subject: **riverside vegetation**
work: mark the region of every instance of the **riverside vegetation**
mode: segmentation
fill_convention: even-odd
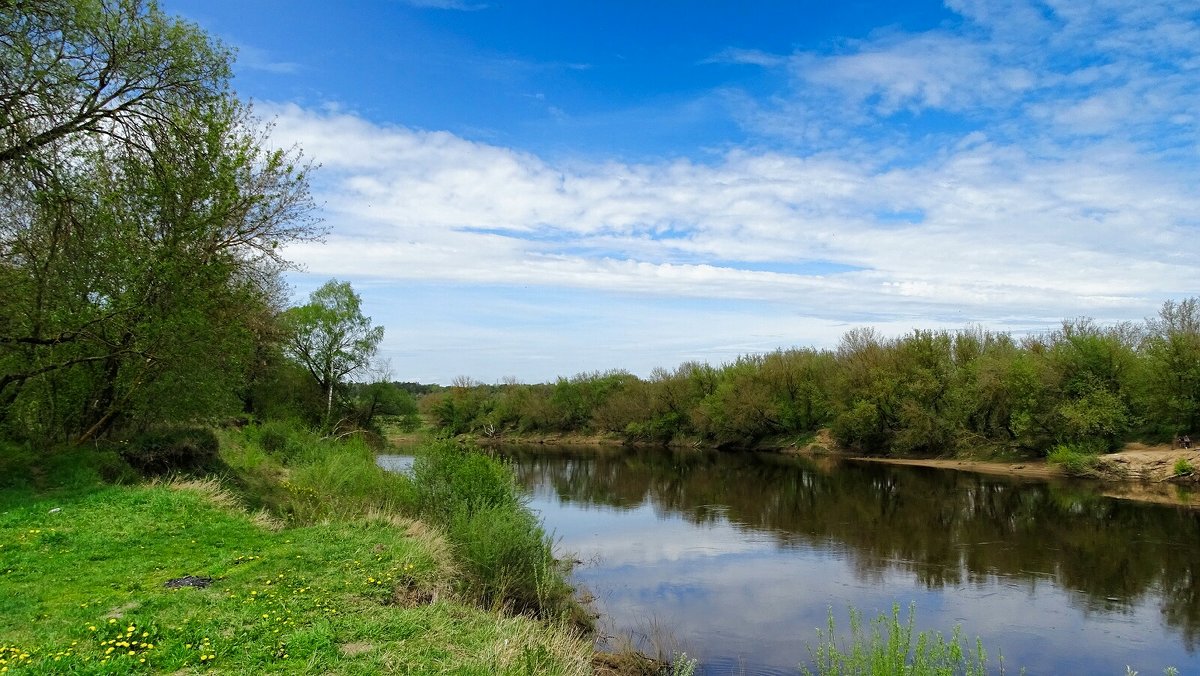
[[[1200,297],[1164,303],[1158,316],[1143,322],[1101,326],[1088,319],[1066,320],[1058,330],[1021,339],[979,328],[956,331],[915,330],[899,338],[887,338],[868,328],[845,333],[836,350],[792,349],[745,356],[719,367],[689,361],[672,371],[658,369],[646,380],[622,371],[584,374],[537,386],[512,383],[490,386],[461,380],[454,387],[422,397],[421,406],[443,431],[489,437],[568,434],[603,435],[626,442],[699,444],[738,448],[781,446],[809,440],[826,427],[839,446],[865,455],[927,456],[981,453],[1050,456],[1082,469],[1095,454],[1115,449],[1128,440],[1163,442],[1200,428]]]

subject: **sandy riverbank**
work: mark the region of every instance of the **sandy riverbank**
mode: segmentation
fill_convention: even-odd
[[[1200,479],[1197,474],[1176,475],[1175,468],[1179,460],[1183,460],[1200,470],[1200,450],[1175,448],[1168,445],[1149,446],[1132,442],[1118,452],[1099,456],[1095,476],[1088,478],[1102,485],[1101,494],[1116,498],[1200,508],[1200,490],[1188,490],[1196,487]],[[1061,467],[1039,460],[1003,462],[963,459],[905,459],[870,457],[854,457],[854,461],[937,468],[1043,480],[1067,477]]]

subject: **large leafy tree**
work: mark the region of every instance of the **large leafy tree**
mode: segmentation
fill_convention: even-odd
[[[1155,422],[1150,426],[1160,435],[1196,434],[1200,427],[1200,297],[1192,297],[1179,302],[1169,301],[1162,306],[1159,316],[1148,321],[1148,332],[1141,348],[1145,364],[1142,400],[1146,418]]]
[[[315,236],[306,173],[294,153],[267,149],[262,128],[228,92],[229,53],[193,26],[164,16],[154,4],[135,0],[52,0],[3,4],[0,11],[0,197],[7,206],[0,219],[0,365],[0,415],[10,434],[34,438],[87,440],[111,433],[218,414],[235,407],[261,343],[272,336],[283,242]]]
[[[284,316],[289,335],[286,347],[288,354],[306,369],[326,395],[325,423],[330,419],[335,391],[347,377],[364,370],[369,366],[384,335],[383,327],[371,326],[371,318],[363,315],[361,309],[361,299],[348,282],[340,282],[335,279],[328,282],[312,293],[307,304],[289,309]]]

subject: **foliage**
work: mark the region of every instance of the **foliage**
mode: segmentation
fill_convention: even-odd
[[[190,24],[166,17],[153,4],[132,0],[55,0],[50,2],[6,4],[0,11],[1,31],[17,48],[4,50],[0,102],[0,197],[7,206],[0,215],[0,397],[0,419],[8,436],[47,442],[127,437],[157,426],[192,422],[237,411],[261,344],[270,341],[279,271],[286,263],[278,254],[281,243],[314,237],[306,170],[293,152],[268,150],[263,129],[227,91],[229,52]]]
[[[899,605],[895,604],[890,615],[881,612],[870,624],[869,633],[862,625],[861,617],[856,610],[850,609],[850,637],[839,645],[832,609],[829,614],[827,631],[818,630],[818,645],[809,649],[815,671],[802,664],[801,672],[810,676],[890,676],[897,674],[941,676],[946,674],[983,675],[987,673],[987,658],[981,642],[977,640],[974,651],[963,645],[960,628],[956,627],[948,641],[940,632],[918,632],[914,638],[915,604],[910,606],[907,620],[901,621]]]
[[[464,380],[445,391],[423,397],[421,405],[443,432],[484,435],[558,433],[608,434],[636,443],[704,443],[722,448],[792,443],[826,426],[841,446],[864,454],[943,455],[980,447],[1043,455],[1061,443],[1099,453],[1136,438],[1161,441],[1200,427],[1200,298],[1165,303],[1159,317],[1140,325],[1124,323],[1102,328],[1086,318],[1067,321],[1056,331],[1015,340],[1009,335],[974,327],[952,332],[919,330],[889,339],[870,329],[855,329],[844,335],[836,350],[793,349],[740,357],[719,367],[689,362],[672,371],[656,368],[646,380],[621,371],[582,374],[547,384],[479,384]]]
[[[1089,447],[1085,444],[1076,444],[1064,443],[1053,446],[1046,457],[1048,462],[1062,466],[1065,472],[1073,476],[1090,476],[1094,471],[1097,464],[1096,450],[1095,446]]]
[[[371,325],[371,318],[363,315],[361,309],[361,299],[348,282],[330,280],[312,293],[307,304],[287,309],[283,318],[288,334],[284,349],[289,356],[306,369],[326,396],[325,421],[327,426],[332,412],[334,390],[341,386],[344,378],[365,369],[370,363],[383,337],[384,328]]]
[[[1140,350],[1145,366],[1140,396],[1141,409],[1154,412],[1153,416],[1148,415],[1150,432],[1162,438],[1170,438],[1179,434],[1200,429],[1200,297],[1193,297],[1180,302],[1168,301],[1163,305],[1158,317],[1148,320],[1146,337]]]
[[[333,519],[353,519],[379,513],[400,514],[420,519],[442,530],[449,539],[462,572],[457,590],[487,605],[588,624],[553,554],[552,544],[535,515],[525,506],[510,468],[476,450],[446,439],[432,442],[419,449],[412,476],[384,471],[375,462],[374,453],[356,436],[333,442],[289,423],[274,422],[246,428],[238,438],[231,436],[222,455],[239,476],[245,494],[254,507],[264,508],[296,524],[314,524]],[[286,480],[280,481],[279,461],[287,464]]]
[[[219,467],[219,443],[217,437],[210,429],[201,427],[183,427],[166,429],[143,433],[135,438],[122,449],[121,455],[133,468],[147,476],[161,476],[176,473],[200,473],[216,471]]]
[[[1175,461],[1173,468],[1173,475],[1177,476],[1192,475],[1195,471],[1195,467],[1185,458],[1180,457]]]
[[[497,606],[512,605],[520,612],[532,611],[556,618],[578,612],[553,556],[552,544],[535,515],[525,506],[511,470],[497,460],[450,440],[438,440],[423,446],[412,468],[418,514],[443,527],[454,544],[470,577],[473,592]]]

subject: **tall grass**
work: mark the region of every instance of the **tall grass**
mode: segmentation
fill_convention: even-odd
[[[901,620],[899,604],[895,604],[890,615],[881,612],[865,629],[860,614],[855,609],[850,609],[850,636],[839,643],[833,612],[829,612],[827,630],[818,630],[818,644],[809,648],[814,670],[801,664],[801,671],[807,676],[890,676],[898,674],[913,676],[947,676],[951,675],[980,676],[987,674],[987,656],[978,638],[973,650],[963,644],[960,627],[955,628],[948,640],[939,632],[921,632],[914,634],[915,604],[910,606],[907,620]]]
[[[590,620],[573,600],[573,590],[565,581],[565,571],[553,555],[552,541],[536,517],[526,506],[510,468],[475,448],[462,446],[451,440],[438,440],[423,446],[414,464],[413,481],[420,516],[442,526],[457,549],[463,566],[469,575],[473,592],[493,605],[510,605],[514,610],[565,619],[590,627]]]
[[[373,450],[355,436],[339,440],[324,439],[293,424],[271,423],[244,429],[227,459],[246,483],[247,495],[271,511],[300,525],[383,512],[418,518],[440,529],[451,543],[461,576],[458,591],[491,607],[570,621],[590,628],[590,619],[574,600],[563,569],[553,556],[552,542],[533,513],[526,506],[510,468],[475,449],[450,440],[433,441],[419,449],[412,476],[385,471],[376,465]]]

